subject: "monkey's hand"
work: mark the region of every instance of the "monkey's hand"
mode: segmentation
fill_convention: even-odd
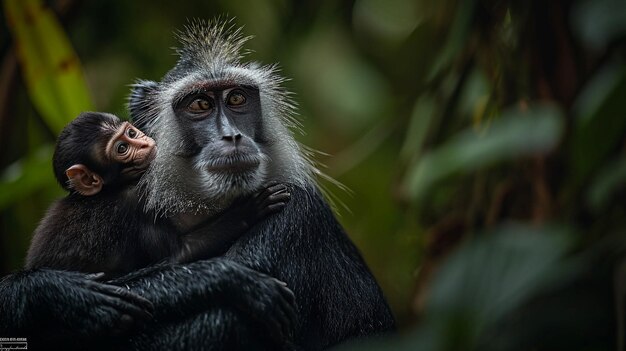
[[[278,341],[285,342],[289,337],[296,324],[297,318],[297,308],[294,294],[283,282],[230,260],[222,258],[198,261],[184,265],[172,264],[161,264],[145,268],[116,279],[109,283],[128,287],[151,300],[157,307],[155,311],[155,321],[160,322],[176,320],[196,314],[204,309],[211,309],[217,306],[227,305],[254,322],[267,329],[268,334]]]
[[[236,200],[233,204],[216,218],[207,223],[203,223],[188,232],[181,235],[181,249],[173,255],[172,261],[178,263],[184,263],[218,256],[224,253],[230,246],[253,226],[268,216],[281,210],[285,207],[291,196],[286,185],[274,182],[268,184],[255,195]]]
[[[48,270],[43,269],[22,273],[29,276],[20,277],[23,283],[22,289],[26,289],[26,300],[21,307],[25,309],[21,314],[32,315],[33,321],[19,321],[26,322],[22,326],[27,334],[34,334],[43,340],[72,339],[76,342],[101,337],[118,336],[133,329],[152,318],[153,306],[150,301],[123,288],[94,281],[98,276],[75,272]]]
[[[122,287],[102,283],[97,281],[102,278],[99,274],[93,275],[86,275],[84,280],[78,285],[84,298],[89,298],[93,300],[92,308],[87,313],[86,318],[92,322],[95,327],[91,333],[109,335],[122,335],[152,320],[154,308],[153,304],[148,300]]]
[[[249,197],[237,200],[222,216],[235,218],[237,221],[233,220],[242,234],[257,223],[270,215],[278,212],[282,210],[290,200],[291,196],[286,185],[273,181],[266,184],[263,189],[251,197]]]
[[[287,286],[287,284],[277,279],[253,270],[246,269],[243,273],[231,281],[236,284],[238,288],[232,290],[232,294],[227,297],[234,307],[260,324],[268,329],[269,335],[274,339],[280,342],[284,342],[292,337],[292,332],[297,322],[297,307],[294,294]]]

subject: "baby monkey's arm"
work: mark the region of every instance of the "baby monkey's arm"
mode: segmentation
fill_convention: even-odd
[[[278,183],[273,182],[266,185],[264,189],[249,197],[238,199],[232,205],[216,218],[208,222],[202,223],[180,237],[181,242],[180,249],[173,258],[173,262],[184,263],[217,256],[223,253],[241,236],[257,223],[272,214],[282,210],[290,199],[290,195],[286,186]]]

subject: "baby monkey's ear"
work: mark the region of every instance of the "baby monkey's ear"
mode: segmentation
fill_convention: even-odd
[[[82,164],[77,164],[70,167],[65,171],[70,187],[79,193],[84,196],[91,196],[100,192],[103,186],[103,179],[97,174],[93,172],[86,166]]]

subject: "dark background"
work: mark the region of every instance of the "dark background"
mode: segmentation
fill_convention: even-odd
[[[173,31],[183,28],[188,18],[231,18],[254,38],[248,43],[249,59],[267,63],[279,62],[298,103],[304,132],[297,140],[323,153],[316,156],[324,172],[344,184],[350,191],[321,180],[333,196],[340,220],[377,277],[399,321],[402,336],[372,348],[440,350],[448,349],[603,350],[623,346],[625,281],[624,247],[626,156],[626,0],[561,1],[385,1],[381,0],[335,1],[67,1],[4,0],[0,19],[0,273],[6,274],[21,267],[30,236],[51,200],[64,195],[51,173],[51,151],[58,131],[81,110],[102,110],[128,117],[124,103],[135,78],[158,80],[175,63]]]

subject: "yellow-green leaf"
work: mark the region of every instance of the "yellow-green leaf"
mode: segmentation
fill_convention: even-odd
[[[46,187],[53,188],[56,181],[51,171],[42,173],[42,169],[48,170],[50,168],[53,151],[53,145],[44,145],[34,152],[10,165],[0,173],[0,211],[13,203],[20,200],[31,196],[34,192]]]
[[[3,2],[8,25],[12,33],[19,60],[22,73],[28,89],[29,95],[33,103],[50,128],[57,133],[70,121],[82,111],[94,110],[78,57],[72,47],[63,29],[52,11],[39,0],[7,0]]]

